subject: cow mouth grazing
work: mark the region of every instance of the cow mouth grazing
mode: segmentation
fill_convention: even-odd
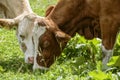
[[[54,61],[50,61],[52,60],[49,58],[44,58],[44,56],[40,56],[39,53],[36,58],[36,60],[38,64],[39,65],[44,67],[49,68]]]

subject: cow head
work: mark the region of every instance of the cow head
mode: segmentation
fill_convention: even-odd
[[[33,28],[35,25],[34,23],[36,18],[37,18],[37,15],[32,13],[28,14],[24,13],[23,14],[13,19],[0,19],[0,23],[2,26],[6,26],[10,28],[14,26],[17,26],[17,31],[16,29],[17,33],[16,31],[17,36],[21,49],[23,52],[25,56],[25,62],[28,63],[33,63],[34,57],[34,49],[33,45],[34,47],[32,39],[33,33],[32,34]]]
[[[38,68],[43,69],[47,69],[52,65],[56,58],[57,57],[61,54],[61,51],[64,46],[66,43],[70,38],[70,36],[69,36],[60,30],[58,28],[56,24],[52,22],[54,21],[50,20],[49,20],[46,18],[42,19],[38,19],[38,21],[36,21],[36,25],[38,26],[35,26],[33,30],[34,30],[33,33],[34,34],[33,37],[33,41],[35,48],[35,53],[34,58],[35,56],[33,69]]]
[[[50,66],[54,61],[56,57],[60,55],[61,51],[60,43],[65,43],[61,41],[67,41],[70,37],[66,34],[60,30],[59,29],[52,21],[42,17],[38,16],[37,15],[32,13],[33,14],[23,14],[13,19],[0,19],[0,24],[4,26],[14,26],[14,25],[18,26],[17,29],[17,37],[20,44],[20,46],[25,56],[25,62],[28,63],[32,63],[34,64],[33,68],[36,69],[36,68],[45,69],[50,67]]]

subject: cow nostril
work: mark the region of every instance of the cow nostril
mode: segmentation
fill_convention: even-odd
[[[34,62],[34,57],[28,57],[28,63],[29,63],[33,64]]]

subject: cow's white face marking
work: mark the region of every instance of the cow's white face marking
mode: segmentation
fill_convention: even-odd
[[[39,38],[46,32],[46,27],[44,26],[40,26],[36,23],[38,22],[35,22],[35,26],[33,30],[33,39],[35,51],[34,57],[34,61],[33,70],[38,69],[36,68],[43,69],[49,69],[44,67],[38,65],[38,64],[36,60],[37,56],[37,54],[42,55],[42,53],[39,53],[43,51],[38,51],[38,47],[39,43],[37,42],[39,42]],[[41,50],[40,48],[39,50]]]
[[[34,22],[28,19],[29,18],[25,18],[19,23],[18,27],[18,31],[17,34],[18,40],[20,44],[20,46],[21,48],[24,53],[25,57],[25,62],[28,63],[29,63],[28,59],[29,57],[33,57],[34,55],[34,51],[32,39],[33,33],[32,35],[32,30],[34,26]]]

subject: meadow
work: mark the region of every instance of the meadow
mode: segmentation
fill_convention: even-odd
[[[16,34],[16,29],[14,28],[10,30],[2,28],[0,28],[0,80],[120,80],[120,68],[119,70],[120,60],[119,56],[120,54],[120,35],[118,35],[117,42],[115,46],[114,53],[114,55],[108,64],[110,68],[104,71],[101,70],[101,65],[102,55],[100,46],[101,40],[99,39],[87,40],[83,38],[85,37],[79,36],[77,33],[75,37],[71,39],[64,50],[61,55],[50,68],[50,69],[46,71],[40,70],[33,71],[32,69],[32,65],[24,63],[24,55],[20,49],[17,39]],[[57,0],[30,0],[30,3],[32,8],[34,12],[41,16],[44,16],[44,13],[47,7],[50,5],[56,4]]]

